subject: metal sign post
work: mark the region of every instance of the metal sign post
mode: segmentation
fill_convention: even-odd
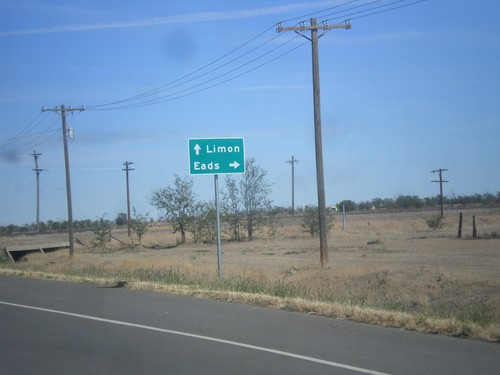
[[[220,283],[223,277],[222,272],[222,259],[221,250],[220,227],[219,193],[218,178],[218,174],[241,174],[245,172],[245,165],[244,142],[243,138],[203,138],[199,139],[188,139],[189,165],[189,170],[191,175],[214,175],[215,204],[216,212],[217,259],[218,261],[218,274]]]
[[[217,254],[218,268],[218,272],[219,282],[221,282],[223,278],[222,269],[221,243],[220,236],[220,225],[219,194],[218,179],[218,175],[215,173],[214,178],[215,197],[216,219],[216,226],[217,248]]]

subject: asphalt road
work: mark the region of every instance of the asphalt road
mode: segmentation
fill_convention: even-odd
[[[83,284],[0,276],[0,373],[4,375],[39,374],[121,374],[309,374],[498,374],[500,367],[500,345],[463,339],[422,334],[331,319],[317,316],[215,301]]]

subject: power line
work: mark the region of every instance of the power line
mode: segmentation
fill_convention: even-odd
[[[248,51],[244,52],[227,62],[218,65],[206,72],[206,69],[222,61],[226,58],[240,51],[251,43],[256,41],[276,26],[273,25],[241,45],[225,54],[219,58],[190,73],[185,75],[166,84],[140,94],[125,99],[112,102],[106,104],[86,106],[90,110],[104,110],[125,109],[134,108],[161,103],[163,99],[169,98],[168,101],[186,96],[184,93],[190,90],[194,90],[194,93],[205,90],[196,90],[200,87],[215,80],[230,74],[235,71],[249,65],[250,63],[263,58],[273,51],[278,50],[275,48],[262,54],[248,62],[242,64],[216,77],[194,85],[186,89],[180,90],[170,94],[141,101],[140,100],[157,95],[202,78],[239,60],[262,48],[276,39],[279,36],[275,36],[265,41]],[[330,10],[348,4],[359,1],[360,0],[352,0],[325,10]],[[247,73],[256,69],[250,69]],[[121,106],[115,106],[119,104],[125,104]],[[324,10],[314,13],[324,12]],[[227,79],[222,82],[227,82]],[[289,41],[282,44],[289,43]],[[276,60],[272,59],[270,62]]]
[[[339,19],[348,16],[350,14],[342,16],[341,14],[345,12],[349,12],[358,9],[383,1],[384,0],[373,0],[373,1],[352,7],[348,8],[338,12],[334,12],[318,16],[318,18],[326,18],[333,15],[339,16],[335,19]],[[405,0],[400,0],[403,1],[407,1]]]
[[[57,129],[48,129],[42,132],[35,133],[19,137],[17,139],[13,139],[10,144],[2,147],[3,151],[17,149],[17,151],[7,151],[6,153],[14,157],[21,156],[25,154],[29,148],[36,148],[36,147],[52,137],[57,133]],[[24,139],[28,139],[24,145],[19,145],[15,144]],[[45,135],[49,136],[45,138],[42,141],[36,142]]]
[[[30,149],[36,148],[49,140],[57,135],[60,129],[54,128],[60,120],[56,118],[44,131],[22,135],[4,140],[0,140],[0,142],[10,142],[3,146],[2,145],[3,153],[7,156],[0,156],[0,158],[7,158],[7,159],[19,157],[25,155],[28,151]],[[45,117],[36,124],[36,126],[41,126],[41,122],[46,119],[51,114],[47,113]],[[17,144],[23,140],[28,140],[22,145]],[[4,151],[9,149],[18,149],[15,151]],[[73,117],[75,118],[80,114],[78,113]]]
[[[100,105],[93,105],[86,107],[89,109],[99,109],[99,108],[138,100],[166,91],[174,87],[178,87],[184,84],[191,82],[196,79],[200,78],[225,66],[260,48],[274,40],[276,37],[261,44],[249,51],[237,57],[226,63],[217,66],[209,71],[188,80],[186,79],[198,73],[232,55],[258,39],[267,32],[273,29],[275,27],[273,26],[266,29],[258,35],[211,62],[177,79],[153,89],[126,99]]]
[[[337,9],[344,6],[357,2],[362,0],[352,0],[345,3],[337,5],[324,9],[320,11],[313,12],[308,14],[297,17],[292,18],[285,20],[280,21],[279,23],[288,23],[292,21],[298,20],[300,19],[301,20],[312,17],[313,16],[319,17],[323,17],[320,15],[318,16],[318,14],[329,11],[333,9]],[[381,0],[376,0],[379,1],[383,1]]]
[[[253,63],[271,53],[275,51],[294,40],[298,38],[296,36],[286,42],[286,43],[274,48],[266,53],[235,68],[227,72],[207,80],[203,82],[175,92],[170,94],[165,95],[137,103],[133,103],[123,106],[97,110],[106,110],[127,109],[138,108],[162,103],[193,95],[200,92],[216,87],[245,75],[258,69],[292,52],[308,43],[305,42],[278,55],[265,61],[262,63],[249,69],[228,78],[204,87],[203,86],[222,78]]]
[[[4,139],[0,139],[0,143],[5,143],[3,142],[7,143],[1,147],[5,148],[10,146],[9,145],[8,143],[13,143],[20,139],[31,137],[31,136],[43,133],[44,132],[36,133],[29,133],[29,131],[31,131],[38,126],[47,118],[48,114],[46,114],[43,118],[39,119],[41,115],[40,113],[32,120],[20,131],[14,136],[9,138]]]
[[[306,43],[290,49],[255,66],[248,67],[252,64],[267,57],[295,39],[282,42],[279,46],[267,51],[231,69],[225,71],[215,77],[209,78],[209,75],[224,68],[260,50],[275,40],[276,36],[262,40],[265,34],[276,26],[273,25],[220,57],[185,75],[168,83],[134,96],[119,100],[87,107],[87,109],[98,110],[118,110],[139,108],[175,100],[196,94],[224,84],[252,72],[285,56],[299,48]],[[343,3],[298,17],[291,18],[283,22],[303,19],[311,15],[318,15],[323,18],[335,15],[335,18],[327,19],[323,22],[352,17],[351,19],[363,18],[417,4],[425,1],[398,0],[374,7],[369,7],[384,0],[376,0],[350,7],[345,8],[362,0],[351,0]],[[0,141],[8,144],[1,147],[5,150],[9,147],[8,143],[13,143],[35,136],[38,137],[26,144],[25,149],[38,146],[51,138],[56,134],[57,130],[50,130],[54,123],[44,132],[29,134],[29,131],[40,125],[47,117],[39,119],[40,113],[31,121],[14,137]],[[208,77],[203,81],[184,88],[180,87],[204,78]],[[247,51],[243,49],[260,40],[258,45]],[[235,56],[231,60],[223,62],[227,57]],[[36,142],[46,134],[50,136]],[[351,12],[359,8],[359,11]],[[337,12],[330,12],[337,9]],[[233,74],[238,71],[242,72]]]
[[[352,18],[354,19],[358,19],[373,16],[379,14],[388,12],[418,4],[419,3],[421,3],[426,1],[428,0],[420,0],[409,3],[387,9],[374,12],[364,15],[356,17]]]
[[[37,125],[38,123],[34,125],[33,125],[38,118],[43,114],[39,113],[38,113],[33,120],[30,121],[17,135],[10,139],[8,140],[12,140],[17,138],[21,136],[23,133],[28,131],[28,129],[31,129]]]
[[[47,129],[47,130],[40,132],[17,136],[12,138],[1,140],[0,141],[1,142],[14,142],[22,139],[29,138],[35,136],[39,136],[44,135],[50,132],[55,131],[53,130]]]
[[[38,133],[34,133],[29,136],[35,138],[31,139],[27,145],[28,147],[36,142],[42,137],[46,135],[50,135],[51,136],[56,133],[57,133],[58,129],[52,129],[58,121],[57,119],[49,128],[42,132]]]
[[[181,81],[213,65],[227,57],[233,54],[259,38],[267,32],[273,29],[275,27],[273,26],[266,29],[262,32],[256,36],[247,41],[218,58],[191,72],[185,75],[166,84],[160,86],[151,90],[145,92],[125,99],[99,105],[93,105],[86,107],[89,109],[97,109],[101,107],[109,106],[139,99],[149,96],[162,91],[168,87]],[[221,65],[223,66],[227,64]]]
[[[0,159],[14,160],[25,155],[29,149],[37,148],[41,144],[45,142],[49,139],[56,135],[58,129],[49,129],[55,124],[52,124],[48,129],[42,132],[29,134],[20,136],[16,138],[11,138],[7,141],[8,140],[0,141],[1,142],[6,142],[6,144],[1,147],[2,150],[0,155]],[[46,135],[48,136],[39,141],[37,141]],[[24,140],[27,140],[22,144],[19,142]]]
[[[43,138],[41,138],[41,135],[31,142],[32,147],[37,147],[43,144],[49,140],[57,136],[59,131],[59,129],[54,129],[49,132],[45,132],[46,135],[47,133],[47,136]],[[39,139],[40,139],[40,141],[36,141]]]
[[[336,15],[337,17],[324,20],[323,22],[334,21],[347,18],[351,19],[351,20],[369,17],[383,13],[392,11],[410,6],[427,1],[428,0],[420,0],[414,1],[410,3],[406,3],[407,0],[397,0],[390,3],[384,4],[378,6],[349,13],[344,14],[342,13],[334,13],[323,16],[326,17],[333,15]],[[369,5],[377,3],[383,0],[376,0],[364,5]],[[359,8],[364,6],[358,6],[345,10],[344,12]],[[399,3],[404,3],[404,4],[386,9],[383,9]]]
[[[241,73],[204,88],[203,86],[223,78],[256,62],[277,51],[297,38],[294,37],[275,47],[270,50],[265,52],[254,58],[216,76],[183,89],[178,90],[172,93],[153,98],[136,103],[132,103],[117,107],[107,108],[98,108],[94,106],[87,107],[87,109],[108,110],[137,108],[156,104],[181,98],[187,96],[221,85],[251,72],[274,61],[279,58],[293,51],[298,48],[293,48],[283,53]],[[195,78],[201,78],[213,72],[234,62],[242,57],[242,55],[204,74],[198,76]],[[277,37],[275,37],[250,51],[243,55],[247,55],[252,52],[269,43]],[[193,79],[174,86],[172,88],[180,86],[194,80]],[[167,89],[158,91],[158,93],[166,91]]]
[[[137,103],[138,100],[144,99],[186,84],[221,69],[264,47],[276,39],[276,36],[264,42],[244,53],[223,64],[217,66],[207,72],[193,77],[195,74],[203,71],[246,47],[260,38],[266,33],[274,28],[273,25],[249,40],[220,57],[196,70],[166,84],[140,94],[125,99],[98,105],[89,106],[87,109],[100,110],[108,110],[137,108],[169,101],[174,100],[200,92],[204,91],[249,73],[275,60],[271,59],[266,62],[237,75],[218,83],[205,87],[208,84],[236,71],[245,67],[261,58],[266,56],[271,52],[267,52],[254,59],[216,77],[191,86],[186,89],[176,91],[170,94],[145,100]],[[57,130],[52,131],[48,129],[44,132],[22,135],[32,129],[47,117],[48,114],[36,124],[31,126],[41,115],[40,112],[25,128],[14,137],[4,140],[0,140],[0,142],[16,142],[28,137],[39,136],[32,141],[25,147],[32,146],[43,135],[53,132],[51,135],[37,144],[43,143],[55,134]],[[121,106],[115,106],[118,104],[126,104]]]
[[[118,110],[131,109],[154,105],[175,100],[201,92],[228,82],[251,72],[277,59],[273,58],[262,64],[231,77],[231,74],[246,67],[255,62],[264,58],[290,42],[291,40],[285,41],[279,46],[264,52],[254,58],[211,78],[209,76],[213,73],[227,67],[241,59],[261,49],[277,38],[275,37],[265,40],[248,51],[241,51],[246,47],[263,37],[271,28],[267,28],[256,36],[220,57],[196,70],[170,82],[148,91],[128,98],[104,104],[87,106],[89,110]],[[411,0],[397,0],[374,7],[370,6],[384,0],[376,0],[346,8],[346,6],[359,2],[361,0],[353,0],[309,14],[320,14],[321,18],[337,15],[336,19],[358,16],[356,18],[366,17],[416,4],[427,0],[414,1],[407,3]],[[227,62],[222,61],[238,52],[243,52]],[[206,77],[207,79],[184,88],[181,87]],[[300,17],[295,17],[288,20],[294,20],[309,16],[305,15]],[[295,48],[277,57],[282,57],[296,49]],[[335,12],[329,12],[334,9],[341,11]],[[218,84],[210,84],[219,80]],[[230,78],[224,79],[227,75]],[[362,9],[354,12],[357,9]]]

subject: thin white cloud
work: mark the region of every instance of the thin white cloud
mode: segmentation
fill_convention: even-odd
[[[297,84],[293,85],[275,85],[253,86],[249,86],[230,88],[229,91],[260,91],[258,92],[267,91],[279,91],[302,90],[308,90],[312,86],[305,84]]]
[[[204,12],[145,19],[119,22],[86,24],[65,25],[50,27],[8,31],[0,31],[0,37],[40,34],[75,32],[116,29],[144,27],[191,22],[208,22],[259,17],[273,15],[284,14],[296,11],[302,11],[330,6],[338,2],[338,0],[325,1],[294,3],[286,5],[280,6],[241,10],[216,12]]]

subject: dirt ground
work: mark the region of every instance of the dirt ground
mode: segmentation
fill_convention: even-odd
[[[337,288],[339,283],[349,279],[349,288],[376,288],[379,292],[393,281],[393,288],[408,288],[399,292],[410,294],[419,288],[418,293],[425,293],[425,289],[443,287],[443,281],[455,285],[458,303],[462,300],[474,301],[480,296],[500,314],[500,208],[463,210],[463,238],[457,238],[459,210],[445,211],[445,227],[435,231],[430,229],[423,219],[438,212],[363,213],[346,215],[336,214],[334,227],[328,236],[329,261],[326,272],[320,268],[319,238],[312,238],[302,229],[302,217],[283,217],[272,237],[265,228],[257,234],[255,241],[231,242],[222,239],[222,268],[224,273],[272,275],[276,277],[288,277],[298,282],[332,284],[332,288]],[[70,261],[67,249],[44,254],[34,253],[25,256],[19,263],[24,265],[41,267],[49,271],[70,264],[74,267],[97,265],[111,269],[137,269],[169,267],[175,264],[210,272],[217,272],[217,250],[215,245],[191,243],[177,246],[179,238],[166,224],[155,224],[144,236],[140,245],[135,237],[128,238],[126,228],[115,228],[112,232],[113,239],[106,245],[106,249],[94,249],[90,247],[93,237],[92,232],[76,233],[75,256]],[[53,243],[68,241],[67,234],[54,234],[50,235],[0,237],[0,248],[17,245]],[[472,240],[472,226],[473,214],[476,219],[478,238]]]
[[[423,220],[437,212],[374,213],[346,215],[345,220],[341,214],[336,214],[334,227],[328,237],[329,267],[335,269],[393,270],[414,269],[437,269],[460,273],[487,280],[500,280],[500,208],[464,210],[462,239],[457,238],[459,211],[445,212],[445,227],[435,231],[431,230]],[[193,265],[217,265],[216,246],[212,244],[196,244],[188,240],[188,244],[176,246],[180,236],[174,234],[167,225],[155,224],[144,236],[140,247],[136,237],[128,238],[126,228],[113,228],[112,239],[103,250],[92,249],[90,245],[94,236],[91,232],[75,233],[75,256],[73,262],[104,264],[113,267],[131,267],[158,266],[174,262],[186,262]],[[302,229],[302,217],[282,217],[273,236],[265,229],[257,233],[256,240],[236,243],[223,240],[221,245],[223,266],[231,266],[251,270],[262,270],[285,271],[291,269],[320,268],[319,238],[312,238]],[[0,237],[0,248],[17,245],[40,244],[68,242],[67,234],[52,234],[50,235]],[[24,257],[23,262],[44,266],[67,261],[68,253],[66,249],[46,254],[33,253]],[[472,215],[476,216],[478,239],[472,239]]]

